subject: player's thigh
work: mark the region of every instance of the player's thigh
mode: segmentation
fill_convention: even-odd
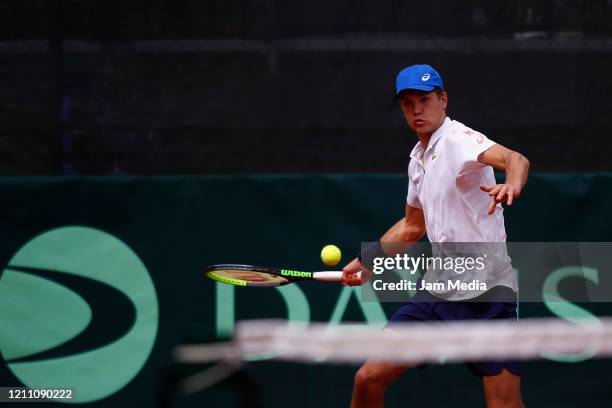
[[[487,403],[487,408],[522,408],[523,406],[521,396],[520,382],[521,377],[513,374],[504,368],[499,374],[491,376],[483,376],[483,382],[485,398]]]
[[[368,360],[360,367],[355,375],[355,381],[356,385],[367,386],[388,386],[411,367],[407,364],[395,364],[384,362]]]

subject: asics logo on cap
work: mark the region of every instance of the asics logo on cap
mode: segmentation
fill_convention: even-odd
[[[430,75],[429,73],[425,73],[422,77],[422,81],[426,81],[430,79]]]

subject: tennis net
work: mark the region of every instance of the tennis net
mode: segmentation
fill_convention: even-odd
[[[530,360],[539,359],[548,354],[564,354],[587,353],[593,357],[612,357],[612,318],[602,318],[597,321],[568,321],[551,318],[532,318],[519,321],[471,321],[435,323],[417,323],[385,330],[361,324],[331,326],[321,323],[316,323],[306,326],[297,326],[281,320],[256,320],[239,322],[234,342],[217,345],[213,352],[210,345],[183,345],[176,348],[174,357],[181,363],[197,363],[222,359],[239,359],[257,355],[265,355],[271,358],[296,362],[357,364],[369,359],[399,363],[413,363],[462,362],[492,360]]]

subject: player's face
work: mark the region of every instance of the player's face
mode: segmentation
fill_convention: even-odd
[[[447,104],[447,96],[445,91],[439,97],[435,91],[428,92],[415,90],[413,91],[407,91],[402,93],[400,99],[400,105],[409,126],[412,129],[418,134],[431,134],[440,126],[445,115],[445,111]]]

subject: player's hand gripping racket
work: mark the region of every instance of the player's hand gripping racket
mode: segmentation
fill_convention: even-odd
[[[249,265],[233,264],[218,264],[207,267],[205,271],[206,276],[212,279],[220,282],[237,286],[258,287],[272,287],[284,285],[301,281],[314,280],[332,282],[342,282],[342,271],[327,271],[311,272],[277,268],[261,267]],[[360,272],[356,275],[360,277]]]

